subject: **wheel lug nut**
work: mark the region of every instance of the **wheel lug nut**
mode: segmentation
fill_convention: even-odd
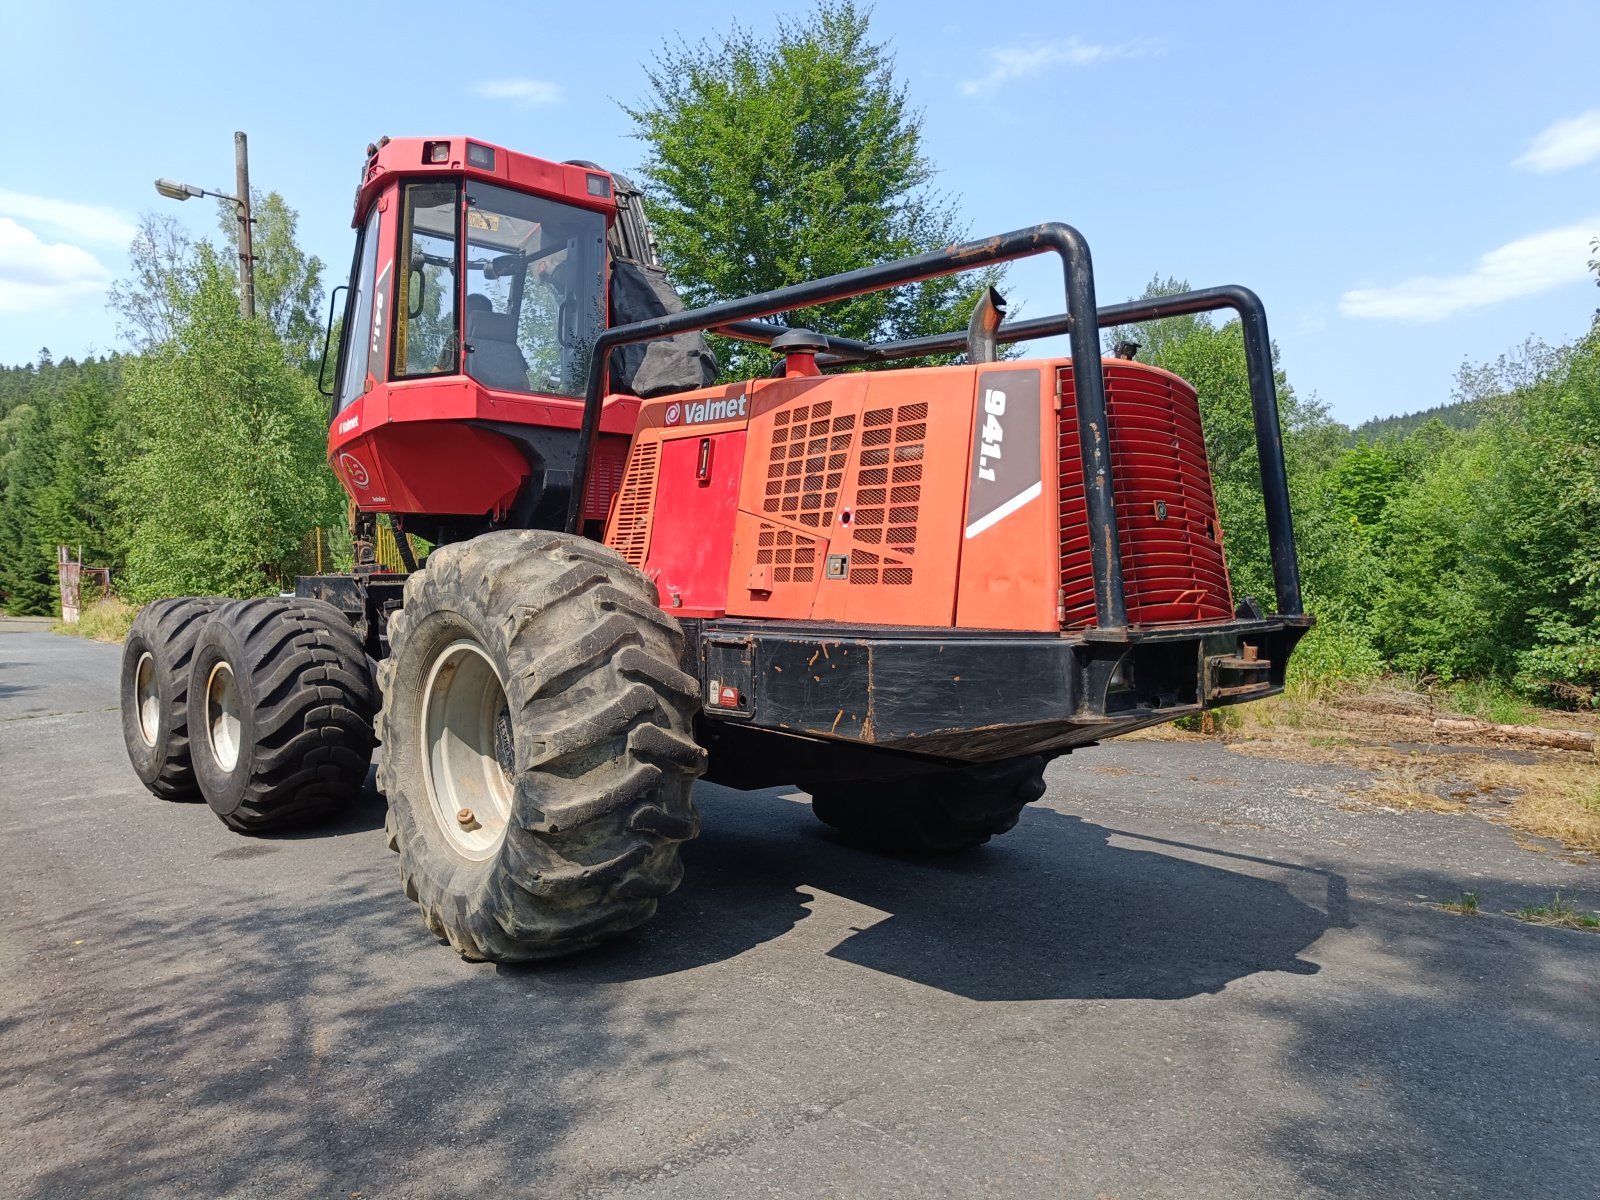
[[[457,816],[458,823],[464,827],[468,827],[475,824],[475,815],[471,809],[463,807],[458,811]]]

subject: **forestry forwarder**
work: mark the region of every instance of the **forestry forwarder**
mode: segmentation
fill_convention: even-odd
[[[1265,316],[1253,292],[1230,286],[1097,310],[1089,250],[1075,229],[1054,223],[685,312],[666,286],[632,186],[589,163],[551,163],[465,138],[390,140],[369,149],[353,219],[358,233],[334,384],[328,457],[357,509],[355,572],[300,579],[296,598],[162,601],[143,610],[127,640],[122,679],[124,736],[139,776],[160,797],[203,796],[229,826],[250,833],[329,813],[360,793],[374,748],[404,890],[431,929],[469,959],[523,960],[578,950],[644,922],[681,879],[680,845],[699,830],[691,784],[701,776],[741,789],[799,782],[821,819],[855,841],[896,852],[938,852],[976,846],[1013,827],[1052,757],[1129,731],[1280,691],[1289,654],[1305,631]],[[1227,306],[1241,315],[1276,587],[1277,614],[1231,595],[1195,391],[1173,374],[1100,350],[1102,328]],[[963,332],[874,345],[761,322],[771,315],[1042,252],[1060,256],[1068,301],[1062,316],[1003,324],[1003,303],[990,291]],[[781,358],[773,377],[714,387],[702,330],[770,343]],[[998,344],[1068,332],[1072,358],[998,361]],[[964,365],[827,374],[823,367],[961,351]],[[388,513],[409,571],[385,574],[369,551],[376,513]],[[436,547],[417,564],[412,534]]]

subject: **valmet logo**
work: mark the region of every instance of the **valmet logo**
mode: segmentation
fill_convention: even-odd
[[[683,404],[675,402],[667,407],[664,414],[664,423],[669,426],[681,423],[698,423],[748,417],[748,397],[742,394],[732,399],[702,401]]]

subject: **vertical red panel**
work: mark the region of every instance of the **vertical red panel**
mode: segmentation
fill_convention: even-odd
[[[657,513],[644,570],[657,584],[663,609],[682,615],[720,615],[726,610],[730,559],[746,435],[742,429],[698,436],[676,437],[661,443],[654,502]],[[704,456],[706,471],[699,470]]]

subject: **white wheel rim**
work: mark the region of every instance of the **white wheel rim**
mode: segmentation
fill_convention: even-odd
[[[136,664],[135,692],[137,725],[141,738],[147,746],[154,748],[159,727],[160,702],[156,681],[155,665],[152,652],[145,651]]]
[[[232,772],[238,763],[241,738],[240,710],[241,706],[237,683],[230,666],[225,662],[219,662],[212,669],[208,677],[206,693],[206,726],[211,754],[219,766],[226,772]]]
[[[422,691],[420,729],[424,781],[434,816],[452,848],[467,859],[484,860],[497,852],[509,823],[514,788],[497,752],[496,731],[508,709],[504,686],[492,661],[476,640],[460,639],[446,646],[434,661]]]

